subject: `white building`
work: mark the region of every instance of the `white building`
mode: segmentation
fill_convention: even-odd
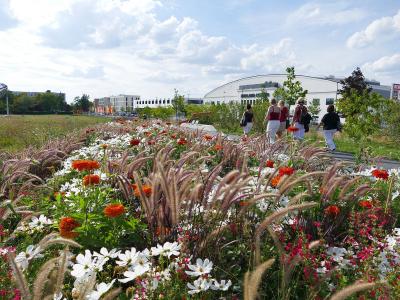
[[[204,104],[216,104],[234,102],[239,102],[243,104],[253,104],[263,91],[267,93],[271,100],[274,91],[279,87],[283,87],[283,82],[288,79],[286,74],[272,74],[270,75],[261,75],[243,78],[228,83],[216,88],[208,93],[204,96]],[[302,75],[296,75],[296,80],[300,81],[303,88],[308,91],[306,97],[307,105],[314,103],[319,103],[320,107],[320,119],[326,112],[327,106],[336,102],[340,95],[337,91],[341,88],[340,79],[332,76],[326,77],[314,77]],[[386,86],[381,86],[379,82],[375,81],[366,81],[375,91],[386,95],[386,90],[382,93]]]
[[[157,99],[153,99],[141,100],[137,101],[137,103],[136,107],[139,108],[143,108],[147,107],[154,108],[162,106],[160,107],[166,107],[172,105],[172,100],[168,98],[169,99],[163,98],[164,99],[155,98]]]
[[[132,111],[137,107],[137,103],[141,100],[139,95],[126,95],[120,94],[122,95],[114,96],[110,96],[110,103],[113,108],[114,113],[115,112],[127,112]]]

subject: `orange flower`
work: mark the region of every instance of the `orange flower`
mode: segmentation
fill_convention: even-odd
[[[183,138],[180,138],[177,143],[180,145],[184,145],[187,144],[187,140]]]
[[[287,128],[287,131],[290,132],[296,132],[300,129],[294,126],[291,126]]]
[[[140,144],[140,140],[138,139],[133,139],[130,141],[130,145],[132,146],[136,146]]]
[[[80,171],[86,170],[89,171],[100,168],[100,166],[99,162],[91,160],[76,160],[72,162],[72,168],[77,170]]]
[[[61,197],[65,195],[67,193],[63,192],[54,192],[54,196],[55,198],[59,196]]]
[[[103,144],[102,143],[101,148],[105,150],[106,148],[107,150],[108,146],[107,144]]]
[[[151,135],[151,132],[146,131],[145,133],[144,131],[144,135],[148,136],[147,137]]]
[[[208,141],[212,140],[213,137],[211,135],[207,134],[203,136],[204,140]]]
[[[328,206],[324,211],[325,211],[325,214],[335,216],[335,217],[340,213],[340,209],[339,207],[335,205],[330,205],[332,206]]]
[[[383,170],[376,169],[372,171],[372,175],[376,178],[377,178],[381,179],[386,180],[388,179],[389,175],[387,171],[382,169]]]
[[[162,236],[169,235],[171,232],[172,231],[170,227],[160,226],[157,227],[155,232],[157,236]]]
[[[125,208],[122,204],[116,203],[112,204],[110,204],[105,207],[103,213],[104,211],[105,216],[109,217],[110,218],[114,218],[119,216],[125,213]]]
[[[99,175],[90,174],[85,176],[84,175],[83,181],[83,185],[86,186],[91,185],[95,185],[100,183],[100,179]]]
[[[219,151],[223,149],[223,146],[219,144],[218,144],[214,146],[214,150]]]
[[[271,160],[267,160],[266,163],[266,167],[271,168],[275,167],[274,166],[274,162]]]
[[[239,206],[244,207],[248,206],[251,204],[247,201],[243,200],[239,202]]]
[[[151,195],[152,191],[152,190],[151,186],[147,185],[143,185],[142,187],[142,191],[148,198]],[[132,186],[134,190],[134,194],[136,197],[140,197],[140,192],[138,186],[135,184],[132,185]]]
[[[271,186],[273,187],[277,187],[281,179],[281,177],[282,176],[278,175],[274,177],[273,177],[271,181]]]
[[[295,170],[293,168],[289,167],[280,167],[279,170],[279,174],[280,176],[287,175],[289,176],[293,174]]]
[[[373,207],[373,206],[372,202],[367,200],[362,200],[364,201],[359,201],[359,205],[364,208],[369,209]]]
[[[65,238],[69,238],[71,239],[76,237],[77,235],[78,237],[78,233],[72,231],[76,228],[80,226],[80,224],[74,219],[70,217],[64,217],[60,219],[59,227],[60,235]]]

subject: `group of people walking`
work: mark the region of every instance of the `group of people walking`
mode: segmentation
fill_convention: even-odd
[[[284,134],[286,130],[291,131],[295,140],[303,140],[306,132],[308,132],[310,123],[312,118],[305,104],[305,100],[302,98],[297,101],[292,120],[290,120],[289,108],[285,106],[285,102],[281,99],[278,103],[275,98],[270,101],[270,105],[265,116],[264,121],[267,122],[266,133],[268,139],[270,143],[275,143],[276,139],[280,139]],[[341,130],[340,117],[335,111],[334,105],[329,105],[327,109],[327,114],[324,115],[320,123],[317,127],[323,126],[323,130],[326,143],[329,150],[334,151],[336,148],[333,139],[335,133]],[[241,126],[243,127],[244,136],[247,137],[253,126],[254,116],[251,104],[247,104],[247,108],[243,115],[241,122]]]

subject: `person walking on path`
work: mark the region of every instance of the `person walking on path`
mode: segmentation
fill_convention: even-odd
[[[277,102],[274,98],[273,100],[272,98],[270,107],[268,109],[265,119],[268,122],[267,127],[266,133],[270,143],[275,143],[276,135],[278,130],[280,126],[280,117],[281,111],[279,107],[277,106]]]
[[[334,142],[334,135],[336,132],[341,130],[340,118],[338,114],[335,112],[335,108],[333,104],[332,104],[327,107],[327,112],[323,117],[320,123],[317,127],[317,130],[322,124],[326,143],[327,146],[330,151],[334,151],[336,150],[336,146]]]
[[[278,138],[281,138],[283,134],[287,128],[289,124],[288,123],[289,115],[289,111],[287,107],[285,106],[285,102],[282,100],[281,99],[278,103],[280,110],[280,126],[277,133]]]
[[[254,116],[252,109],[251,104],[247,104],[247,108],[245,112],[244,113],[243,118],[246,125],[243,128],[244,133],[244,137],[247,138],[249,133],[251,130],[253,126]]]
[[[292,126],[293,126],[299,129],[293,133],[293,138],[299,140],[303,140],[304,138],[305,132],[305,128],[303,122],[302,124],[302,119],[307,113],[307,107],[303,104],[305,104],[305,100],[301,98],[297,100],[297,105],[295,109],[293,118],[292,122]]]

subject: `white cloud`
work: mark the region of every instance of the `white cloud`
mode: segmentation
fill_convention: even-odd
[[[387,40],[393,38],[400,38],[400,9],[395,16],[391,17],[383,17],[372,22],[364,29],[360,31],[356,32],[348,38],[347,43],[348,48],[360,48],[365,47],[372,44],[377,41]]]
[[[293,12],[289,14],[286,20],[288,24],[296,26],[311,25],[341,25],[358,21],[362,19],[366,16],[366,12],[359,8],[349,8],[345,2],[338,1],[330,2],[326,1],[321,3],[317,2],[306,3]]]
[[[396,53],[391,56],[384,56],[375,61],[366,63],[363,65],[363,69],[365,69],[371,72],[377,73],[382,72],[400,72],[400,53]]]

